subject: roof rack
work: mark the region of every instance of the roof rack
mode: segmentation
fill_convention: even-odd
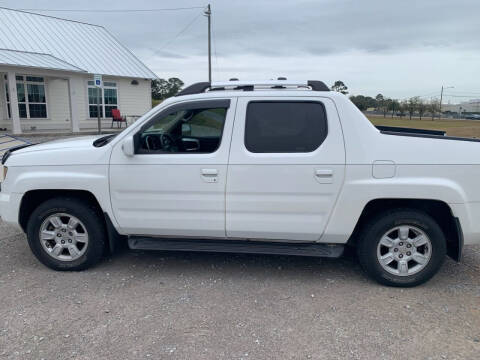
[[[302,89],[300,88],[309,89],[313,91],[330,91],[330,89],[326,86],[324,82],[315,80],[301,81],[276,80],[260,81],[240,81],[235,79],[227,82],[201,82],[195,83],[187,87],[178,93],[176,96],[182,96],[203,93],[206,91],[231,90],[253,91],[255,88],[260,89],[284,89],[291,88]]]

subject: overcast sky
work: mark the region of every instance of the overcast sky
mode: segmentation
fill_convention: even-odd
[[[231,76],[243,79],[267,79],[285,76],[291,79],[309,79],[324,80],[329,86],[336,80],[344,80],[351,94],[375,95],[381,93],[389,97],[403,98],[416,95],[439,96],[441,85],[456,87],[445,92],[456,97],[446,97],[447,101],[457,102],[480,96],[480,1],[476,0],[273,0],[211,0],[213,31],[213,80],[228,80]],[[207,22],[200,8],[180,11],[117,13],[41,12],[46,14],[103,25],[162,78],[178,77],[187,83],[207,80]],[[58,9],[141,9],[205,6],[208,0],[161,0],[72,1],[56,0],[10,0],[0,2],[1,6],[13,8]]]

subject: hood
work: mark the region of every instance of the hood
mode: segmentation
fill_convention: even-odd
[[[89,147],[93,147],[93,142],[98,139],[107,135],[94,135],[92,136],[85,136],[54,140],[39,144],[26,147],[15,151],[14,154],[20,154],[40,151],[60,149],[82,148]]]
[[[28,146],[17,150],[13,149],[7,156],[6,163],[7,166],[33,166],[37,165],[41,166],[56,165],[64,166],[75,165],[93,165],[108,164],[111,146],[94,146],[94,141],[107,135],[95,135],[93,136],[85,136],[56,140],[36,145]]]

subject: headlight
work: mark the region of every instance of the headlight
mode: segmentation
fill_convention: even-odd
[[[4,166],[0,166],[0,182],[3,182],[5,179],[8,171],[8,167]]]

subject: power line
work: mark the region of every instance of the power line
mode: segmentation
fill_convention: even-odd
[[[203,13],[201,13],[196,16],[179,32],[172,38],[166,42],[163,46],[158,49],[159,50],[154,51],[155,54],[161,51],[171,44],[175,40],[190,28],[195,22],[202,14]]]
[[[450,91],[448,92],[454,95],[467,95],[476,96],[480,96],[480,93],[478,92],[463,91],[457,92],[452,92]]]
[[[216,38],[214,28],[212,22],[212,33],[214,49],[215,62],[217,67],[217,71],[219,71],[219,67],[218,60],[217,51]]]
[[[444,94],[444,96],[453,97],[468,98],[473,98],[471,97],[479,96],[478,94],[476,95],[456,95],[448,94]]]
[[[431,96],[437,94],[438,96],[438,91],[434,91],[436,92],[432,92],[422,95],[409,96],[398,99],[401,100],[407,100],[413,97],[421,97],[419,98]]]
[[[461,91],[461,90],[457,93],[455,93],[455,90],[449,90],[449,94],[444,94],[444,96],[455,97],[465,97],[463,98],[471,97],[480,96],[480,93],[478,93],[467,91]],[[409,96],[402,98],[399,99],[401,100],[407,100],[413,97],[417,97],[422,98],[438,95],[439,94],[438,90],[433,92],[428,93],[421,95]],[[467,94],[469,95],[464,95]]]
[[[166,8],[162,8],[140,9],[44,9],[32,8],[16,9],[23,11],[46,12],[81,12],[85,13],[89,12],[102,13],[117,13],[140,12],[148,12],[171,11],[176,11],[198,9],[204,9],[204,6],[197,6],[193,7],[188,7]]]

